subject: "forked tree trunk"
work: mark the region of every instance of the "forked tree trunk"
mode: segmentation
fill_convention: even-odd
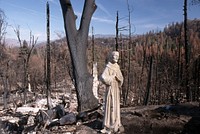
[[[75,88],[77,93],[78,105],[78,111],[81,112],[85,111],[90,110],[97,107],[98,105],[98,100],[94,97],[92,89],[93,82],[93,78],[91,74],[89,72],[87,66],[87,58],[86,54],[88,43],[88,39],[89,27],[91,19],[92,16],[97,7],[94,0],[85,0],[83,11],[81,19],[80,27],[77,31],[76,26],[76,16],[74,13],[72,5],[70,0],[60,0],[60,2],[62,9],[63,14],[65,31],[71,58],[73,69],[73,75],[75,82]]]

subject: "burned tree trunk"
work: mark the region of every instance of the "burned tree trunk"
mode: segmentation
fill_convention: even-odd
[[[185,47],[185,67],[186,73],[185,78],[186,78],[185,82],[186,80],[185,84],[186,90],[186,97],[187,101],[191,101],[191,92],[189,86],[189,66],[190,62],[189,58],[190,60],[189,55],[190,55],[189,52],[190,52],[189,49],[188,39],[187,32],[188,34],[187,25],[187,0],[184,0],[184,31]]]
[[[152,75],[153,61],[153,56],[151,56],[150,61],[150,67],[148,76],[148,80],[146,89],[146,93],[144,101],[144,105],[148,105],[149,100],[150,96],[151,80]]]
[[[76,28],[76,16],[74,13],[72,5],[70,0],[60,0],[60,2],[62,9],[63,14],[65,31],[69,49],[73,68],[73,75],[75,82],[75,88],[77,92],[78,106],[78,111],[80,112],[89,110],[97,107],[98,105],[98,100],[94,97],[92,89],[93,82],[93,78],[91,74],[89,72],[87,66],[87,58],[86,54],[88,43],[88,39],[89,27],[91,19],[92,16],[97,7],[94,0],[85,0],[82,17],[81,18],[80,26],[78,30]]]
[[[129,36],[128,49],[128,81],[127,79],[128,83],[127,88],[125,92],[125,99],[124,104],[127,105],[127,101],[129,92],[131,89],[131,72],[130,74],[131,66],[131,50],[132,52],[131,45],[132,45],[131,42],[132,39],[131,38],[132,35],[130,34],[132,33],[131,30],[131,13],[130,6],[128,0],[127,0],[128,14],[128,25],[129,29],[128,27],[129,32]]]
[[[116,30],[116,34],[115,41],[116,41],[115,50],[118,51],[118,45],[119,47],[118,42],[118,37],[119,33],[118,35],[119,31],[118,25],[119,21],[119,17],[118,12],[117,10],[116,24],[116,28],[115,26]]]
[[[46,75],[46,87],[47,87],[46,91],[47,99],[47,105],[49,110],[52,106],[51,97],[51,88],[50,90],[51,85],[51,81],[50,77],[51,79],[51,75],[50,60],[50,27],[49,29],[50,24],[49,17],[50,12],[49,9],[49,5],[47,1],[47,38],[46,53],[47,51],[46,55],[47,59],[46,57],[46,72],[47,70]]]
[[[2,108],[7,109],[8,107],[8,76],[5,77],[5,81],[2,75],[3,86],[4,90],[3,99],[4,107]]]

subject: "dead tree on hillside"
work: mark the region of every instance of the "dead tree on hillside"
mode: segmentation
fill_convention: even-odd
[[[49,8],[49,4],[47,1],[46,9],[47,7],[46,11],[47,9],[46,13],[47,11],[47,37],[46,52],[46,71],[45,75],[46,73],[45,79],[46,77],[46,87],[47,103],[48,109],[51,109],[52,108],[51,95],[51,70],[50,57],[51,59],[50,54],[51,50],[50,49],[50,23],[49,18],[50,12]]]
[[[188,39],[188,32],[187,17],[187,6],[188,0],[184,0],[184,4],[183,8],[184,6],[183,12],[184,10],[184,31],[185,47],[185,63],[186,77],[185,75],[186,81],[185,85],[186,87],[186,97],[187,101],[191,101],[192,99],[192,93],[189,86],[189,73],[190,57],[190,53],[191,49],[190,51],[191,46],[189,46]],[[200,0],[191,0],[191,2],[193,5],[200,4]]]
[[[119,27],[118,29],[119,17],[118,12],[117,10],[116,23],[116,35],[115,39],[116,43],[115,50],[118,51],[118,45],[119,47],[118,41],[119,36],[118,38],[119,35]]]
[[[4,38],[6,33],[7,23],[5,20],[5,16],[6,17],[3,11],[0,9],[0,45],[3,45],[4,44],[3,41]]]
[[[0,79],[1,77],[0,82],[1,80],[0,85],[0,87],[1,85],[3,89],[2,93],[3,97],[3,101],[4,107],[2,108],[6,109],[8,108],[9,92],[9,88],[10,90],[9,86],[10,82],[9,80],[10,76],[9,71],[10,73],[10,66],[11,60],[7,51],[5,44],[5,42],[1,44],[0,45]]]
[[[116,23],[115,27],[116,29],[116,35],[115,39],[116,43],[115,46],[115,50],[118,51],[119,49],[119,31],[128,31],[128,46],[126,48],[123,46],[123,42],[121,45],[121,59],[122,71],[123,75],[126,75],[127,77],[127,78],[125,77],[124,83],[122,88],[126,89],[124,90],[122,90],[123,100],[123,105],[127,105],[128,97],[130,89],[131,91],[132,84],[131,86],[131,81],[133,78],[133,73],[129,70],[131,70],[131,63],[132,45],[132,41],[131,36],[132,38],[131,25],[131,12],[132,12],[130,8],[129,1],[127,0],[128,16],[128,25],[126,26],[119,27],[119,15],[117,10]],[[128,66],[125,66],[126,61],[125,60],[129,61],[128,62]],[[127,55],[127,59],[126,60],[125,55]]]
[[[4,70],[5,72],[6,73],[0,72],[0,76],[2,80],[3,86],[3,90],[4,88],[3,93],[3,99],[4,107],[2,108],[7,109],[8,108],[8,104],[9,94],[9,86],[8,88],[9,84],[9,80],[8,82],[9,74],[8,76],[9,66],[9,59],[6,64],[6,69]]]
[[[131,67],[131,49],[132,51],[131,46],[131,39],[132,41],[131,36],[132,36],[131,27],[131,11],[129,3],[129,1],[127,0],[128,14],[128,26],[129,34],[128,49],[128,81],[127,79],[128,83],[127,88],[125,92],[125,98],[124,103],[126,106],[127,102],[129,91],[131,88],[131,73],[130,75]]]
[[[97,107],[98,105],[98,100],[94,97],[92,89],[93,82],[93,78],[91,74],[89,72],[87,66],[87,58],[86,54],[88,43],[88,39],[89,27],[91,19],[92,16],[97,7],[95,3],[95,0],[85,0],[83,11],[82,15],[79,29],[77,31],[76,24],[76,20],[77,16],[74,13],[74,11],[70,0],[60,0],[60,3],[62,10],[64,20],[64,24],[66,36],[70,53],[73,69],[73,75],[75,82],[75,88],[77,92],[78,106],[78,111],[80,112],[89,110]]]
[[[186,84],[186,95],[187,101],[190,101],[191,99],[191,92],[189,86],[189,71],[190,57],[189,58],[190,54],[190,53],[188,41],[188,37],[187,33],[188,35],[187,24],[187,0],[184,0],[184,10],[183,8],[184,12],[184,31],[185,47],[185,64],[186,76],[185,74],[186,81],[185,86]]]
[[[6,51],[5,42],[5,37],[7,25],[7,21],[6,23],[5,18],[6,17],[3,11],[0,8],[0,77],[1,77],[4,90],[3,99],[4,105],[4,109],[7,109],[7,105],[8,91],[8,77],[9,61],[9,57],[8,59],[5,49]]]
[[[23,64],[23,88],[22,86],[24,93],[23,91],[24,95],[24,104],[26,103],[27,97],[28,81],[28,77],[29,73],[28,72],[29,66],[29,62],[31,54],[35,45],[36,45],[38,38],[35,39],[34,34],[33,36],[31,30],[30,33],[30,38],[29,45],[25,39],[23,42],[21,41],[20,32],[20,27],[18,26],[14,31],[18,39],[20,46],[19,58],[22,60]]]
[[[149,71],[148,75],[148,79],[146,88],[146,92],[144,101],[144,105],[148,105],[150,98],[151,84],[152,75],[153,63],[153,57],[151,54],[150,60]]]

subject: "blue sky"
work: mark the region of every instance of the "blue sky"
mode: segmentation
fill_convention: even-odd
[[[53,40],[59,38],[58,34],[59,35],[64,36],[64,27],[61,9],[59,2],[59,0],[0,0],[0,9],[3,10],[7,17],[6,20],[8,23],[6,38],[12,38],[17,39],[13,29],[20,25],[21,39],[29,40],[29,35],[30,29],[34,35],[39,38],[39,41],[46,41],[46,2],[49,1],[51,15],[50,13],[51,39]],[[173,22],[181,22],[183,19],[183,0],[129,0],[129,3],[131,11],[131,16],[132,30],[133,34],[143,34],[151,30],[162,30],[164,27]],[[116,13],[118,10],[120,19],[119,26],[122,27],[128,25],[128,19],[127,0],[95,0],[98,7],[94,14],[92,18],[91,24],[94,28],[94,34],[115,34]],[[78,27],[83,7],[84,0],[71,0],[75,13],[78,17],[77,22],[77,27]],[[193,6],[188,4],[188,19],[200,18],[200,4]],[[123,34],[126,34],[126,31],[122,31]],[[192,0],[188,0],[189,2]],[[90,33],[92,32],[90,29]]]

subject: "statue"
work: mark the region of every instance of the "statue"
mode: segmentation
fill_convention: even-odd
[[[119,56],[119,52],[115,51],[113,51],[110,55],[108,61],[104,70],[100,78],[100,79],[106,86],[105,105],[104,113],[103,128],[100,133],[122,132],[124,131],[124,128],[121,123],[120,110],[120,89],[123,83],[123,77],[119,66],[117,62],[118,62]]]

